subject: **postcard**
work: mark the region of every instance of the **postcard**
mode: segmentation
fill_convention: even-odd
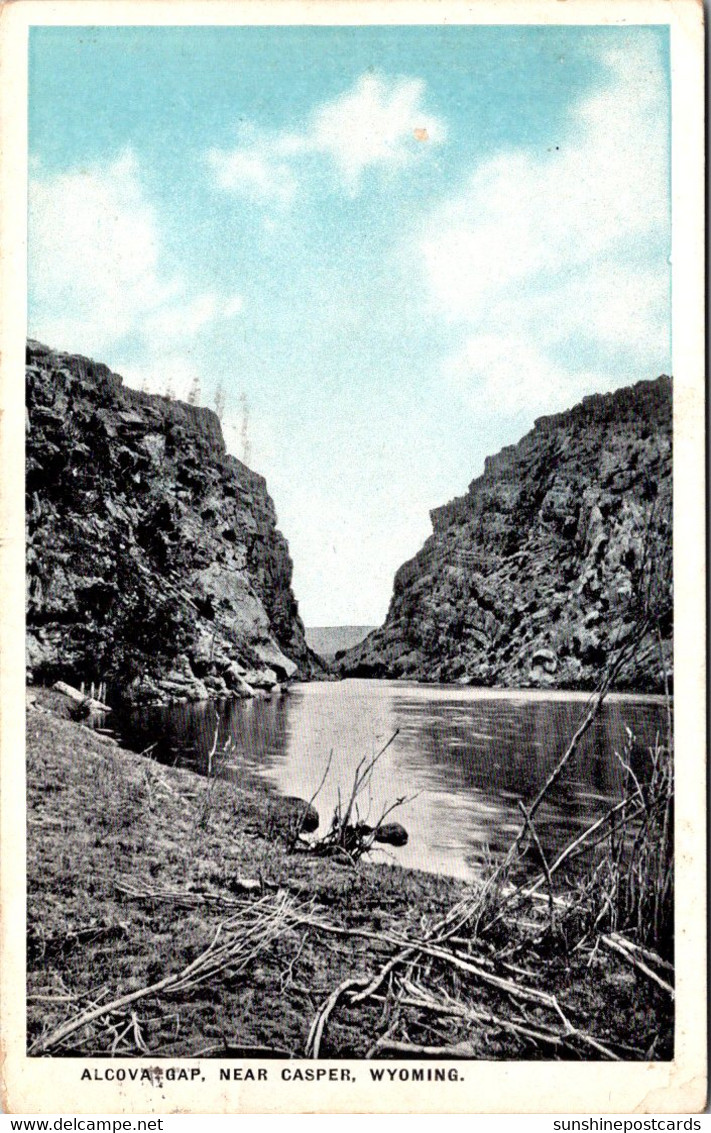
[[[14,2],[0,13],[3,99],[2,322],[2,1090],[10,1113],[696,1113],[706,1100],[704,368],[703,363],[703,13],[695,0],[513,0],[374,2]]]

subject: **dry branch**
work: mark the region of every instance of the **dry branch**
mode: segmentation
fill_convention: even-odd
[[[469,1059],[476,1058],[476,1052],[472,1044],[464,1042],[451,1046],[430,1046],[384,1038],[377,1041],[368,1053],[368,1057],[372,1057],[375,1052],[403,1055],[408,1057],[417,1056],[433,1057],[443,1059]]]
[[[351,978],[342,982],[331,994],[321,1007],[314,1019],[308,1035],[305,1051],[305,1057],[318,1058],[324,1028],[329,1016],[343,994],[351,988],[362,985],[367,981],[363,979]]]
[[[637,970],[641,972],[671,996],[672,1000],[676,997],[674,988],[665,980],[651,969],[641,958],[627,948],[627,942],[618,936],[601,935],[600,940],[607,947],[620,955]]]
[[[46,1053],[77,1031],[103,1017],[111,1015],[141,999],[189,989],[227,969],[233,974],[242,970],[288,928],[288,898],[281,894],[270,909],[266,903],[272,898],[264,898],[240,916],[219,924],[210,944],[192,962],[179,972],[170,973],[161,980],[133,991],[74,1016],[37,1041],[32,1048],[31,1053]]]
[[[538,1026],[534,1029],[517,1021],[502,1018],[487,1010],[474,1008],[451,999],[438,1000],[420,988],[404,980],[403,985],[407,994],[399,999],[402,1005],[425,1009],[437,1013],[452,1016],[476,1023],[483,1023],[490,1027],[497,1027],[511,1032],[521,1037],[531,1040],[535,1043],[543,1043],[557,1047],[567,1040],[567,1036],[562,1035],[551,1029]]]
[[[413,800],[404,796],[385,806],[374,827],[360,820],[358,801],[360,795],[369,788],[375,766],[399,734],[397,728],[384,745],[374,756],[361,759],[355,769],[348,799],[344,806],[341,800],[341,790],[337,789],[337,802],[329,830],[321,837],[312,841],[299,840],[298,833],[290,844],[290,848],[320,857],[331,856],[340,857],[353,867],[363,855],[371,850],[384,826],[385,819],[395,809]],[[331,752],[326,770],[311,802],[320,791],[328,773],[332,756]],[[404,840],[408,839],[405,831]]]
[[[531,815],[526,809],[521,799],[518,799],[518,806],[524,817],[525,823],[529,830],[537,851],[543,868],[548,890],[549,906],[549,915],[551,931],[555,931],[556,922],[555,917],[555,898],[553,890],[551,872]]]
[[[617,933],[609,933],[610,937],[622,943],[627,950],[639,954],[657,966],[673,974],[675,967],[652,950],[631,941]]]

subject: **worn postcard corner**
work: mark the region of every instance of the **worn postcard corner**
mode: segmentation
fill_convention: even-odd
[[[700,1113],[706,1102],[705,410],[703,376],[703,11],[693,0],[525,0],[419,2],[18,3],[1,9],[2,578],[1,743],[3,1104],[9,1113],[481,1112]]]

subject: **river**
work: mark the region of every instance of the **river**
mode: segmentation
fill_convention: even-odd
[[[516,800],[531,801],[556,763],[586,711],[589,694],[498,690],[426,685],[405,682],[352,679],[339,682],[299,684],[268,700],[239,700],[220,705],[177,705],[134,712],[116,721],[128,744],[138,749],[157,741],[156,755],[163,760],[204,772],[218,725],[218,740],[214,766],[219,776],[239,782],[248,772],[262,776],[275,791],[308,799],[318,790],[330,758],[330,769],[315,803],[320,813],[322,832],[328,825],[338,798],[349,793],[358,761],[375,754],[398,732],[374,768],[369,791],[360,798],[360,818],[373,824],[386,806],[403,797],[406,801],[391,815],[410,832],[407,846],[379,851],[383,858],[406,866],[470,879],[488,854],[499,855],[522,823]],[[663,699],[649,696],[609,695],[570,764],[538,813],[536,824],[546,856],[550,856],[621,797],[626,773],[615,752],[630,758],[636,775],[644,777],[648,748],[665,729],[666,713]]]

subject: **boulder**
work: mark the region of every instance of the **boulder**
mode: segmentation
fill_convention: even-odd
[[[267,668],[263,670],[250,669],[245,672],[243,676],[243,680],[254,689],[258,689],[270,691],[277,685],[277,677],[273,670]]]
[[[547,648],[537,648],[531,658],[531,667],[542,667],[547,673],[555,673],[558,664],[556,655],[553,651]]]
[[[320,816],[314,805],[301,798],[293,796],[284,796],[281,800],[285,813],[299,825],[304,833],[311,833],[317,830],[320,822]]]
[[[399,823],[394,822],[392,823],[386,823],[376,828],[373,841],[397,847],[406,845],[409,837],[406,829]]]

